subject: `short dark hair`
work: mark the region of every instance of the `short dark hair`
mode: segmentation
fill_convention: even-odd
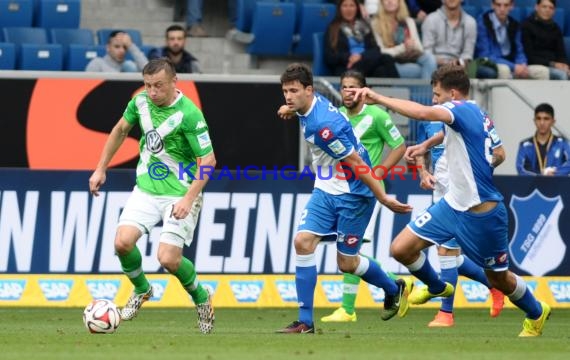
[[[287,68],[281,76],[281,83],[282,85],[286,83],[292,82],[297,80],[305,87],[309,86],[313,86],[313,75],[311,69],[307,65],[300,63],[291,63]]]
[[[165,70],[166,73],[173,77],[176,75],[175,67],[171,60],[165,57],[160,58],[152,59],[145,65],[142,71],[142,75],[153,75],[157,73],[162,70]]]
[[[359,71],[350,69],[346,71],[341,75],[340,79],[341,81],[346,78],[352,78],[356,79],[359,83],[361,87],[367,87],[366,79],[364,75]]]
[[[556,0],[546,0],[552,3],[555,8],[556,8]],[[544,0],[536,0],[536,5],[538,5]]]
[[[122,30],[115,30],[111,32],[110,31],[107,41],[108,45],[111,41],[111,39],[115,38],[117,35],[121,34],[125,34],[126,32]]]
[[[180,31],[184,32],[186,31],[185,28],[180,25],[176,24],[175,24],[168,27],[165,32],[165,36],[168,36],[168,33],[172,31]]]
[[[455,89],[459,91],[464,95],[469,95],[470,83],[469,77],[463,66],[454,64],[445,64],[436,70],[432,75],[431,84],[434,85],[438,84],[443,89],[448,91],[452,89]]]
[[[554,109],[550,104],[546,103],[542,103],[535,107],[534,112],[535,117],[538,113],[543,112],[547,113],[548,114],[552,117],[554,118]]]

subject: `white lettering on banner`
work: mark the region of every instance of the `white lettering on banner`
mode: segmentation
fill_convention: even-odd
[[[248,234],[248,227],[251,210],[256,208],[257,197],[257,193],[233,193],[231,197],[231,208],[235,209],[235,213],[233,230],[231,234],[231,249],[230,256],[225,258],[223,271],[228,272],[245,273],[249,272],[250,262],[250,258],[245,256]],[[259,206],[257,210],[259,214]]]
[[[200,216],[199,225],[200,230],[197,237],[195,265],[199,272],[222,272],[222,268],[224,259],[223,256],[212,256],[211,253],[213,241],[225,240],[226,224],[215,223],[215,216],[216,210],[221,209],[225,210],[229,209],[230,199],[230,193],[209,193],[207,192],[203,194],[203,205]]]
[[[0,209],[0,272],[6,272],[8,265],[10,252],[10,244],[12,244],[15,256],[17,272],[30,272],[32,263],[32,257],[35,233],[39,194],[39,191],[26,191],[24,206],[23,219],[20,216],[21,213],[16,191],[5,191],[0,193],[1,206]]]
[[[105,193],[91,200],[91,211],[89,211],[89,192],[83,191],[74,191],[69,193],[69,201],[66,207],[66,193],[62,191],[53,191],[51,195],[50,251],[50,259],[49,268],[50,272],[67,272],[72,248],[74,247],[75,262],[72,270],[80,272],[87,272],[92,271],[94,263],[95,253],[98,241],[102,215],[105,201]]]
[[[286,265],[288,246],[292,241],[290,235],[293,204],[293,194],[281,194],[279,213],[276,217],[272,194],[260,194],[257,209],[257,213],[253,253],[253,259],[251,271],[253,273],[263,272],[266,259],[268,254],[273,272],[280,273],[286,272]],[[269,255],[267,249],[267,248],[269,248]]]

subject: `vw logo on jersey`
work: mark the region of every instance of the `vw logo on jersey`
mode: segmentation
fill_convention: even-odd
[[[561,197],[547,198],[536,189],[526,197],[518,197],[513,195],[510,202],[510,207],[514,214],[515,222],[515,230],[509,246],[510,252],[513,260],[518,267],[534,276],[542,276],[558,267],[565,257],[566,246],[560,234],[558,223],[560,215],[564,207]]]
[[[145,140],[147,149],[151,152],[155,154],[160,152],[164,148],[164,144],[162,139],[159,133],[155,130],[151,130],[145,134]]]

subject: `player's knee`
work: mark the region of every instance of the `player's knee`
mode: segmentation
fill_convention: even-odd
[[[158,260],[162,267],[166,269],[171,274],[175,273],[178,269],[180,265],[181,259],[181,257],[174,256],[171,254],[167,252],[159,252],[158,256]]]
[[[316,244],[316,242],[311,238],[315,236],[308,236],[307,237],[305,233],[298,233],[294,240],[294,244],[295,248],[297,254],[310,254],[314,252],[315,250]],[[311,235],[313,234],[308,234]]]
[[[114,243],[115,252],[119,255],[123,255],[127,254],[132,251],[135,245],[136,241],[131,241],[133,240],[126,236],[123,236],[119,233],[117,233]]]

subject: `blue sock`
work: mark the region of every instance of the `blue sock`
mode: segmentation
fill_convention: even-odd
[[[295,278],[297,295],[299,306],[299,321],[311,326],[313,325],[313,311],[314,293],[317,280],[317,272],[314,252],[313,254],[306,255],[296,255],[296,274]]]
[[[535,320],[539,318],[542,314],[542,307],[528,288],[525,281],[521,278],[519,276],[515,275],[517,282],[516,287],[513,293],[508,296],[512,303],[514,304],[526,313],[526,317]]]
[[[428,286],[429,292],[433,294],[438,294],[444,291],[446,286],[444,282],[439,279],[438,275],[428,262],[424,253],[425,252],[420,252],[420,257],[413,263],[406,266],[412,274]]]
[[[363,256],[359,255],[360,259],[360,263],[356,270],[355,270],[354,274],[361,277],[364,281],[377,287],[382,288],[387,295],[393,295],[397,294],[399,288],[394,279],[389,278],[387,274],[383,271],[377,262],[371,261],[367,258]]]
[[[440,277],[441,281],[447,282],[451,284],[456,288],[458,277],[458,272],[456,260],[456,256],[439,256],[441,271],[441,275]],[[440,310],[446,312],[451,313],[453,312],[454,294],[451,296],[446,298],[442,298],[442,302]]]
[[[482,268],[476,264],[469,258],[463,255],[459,255],[457,258],[457,266],[459,275],[467,277],[471,279],[479,282],[483,284],[489,288],[492,288]]]

